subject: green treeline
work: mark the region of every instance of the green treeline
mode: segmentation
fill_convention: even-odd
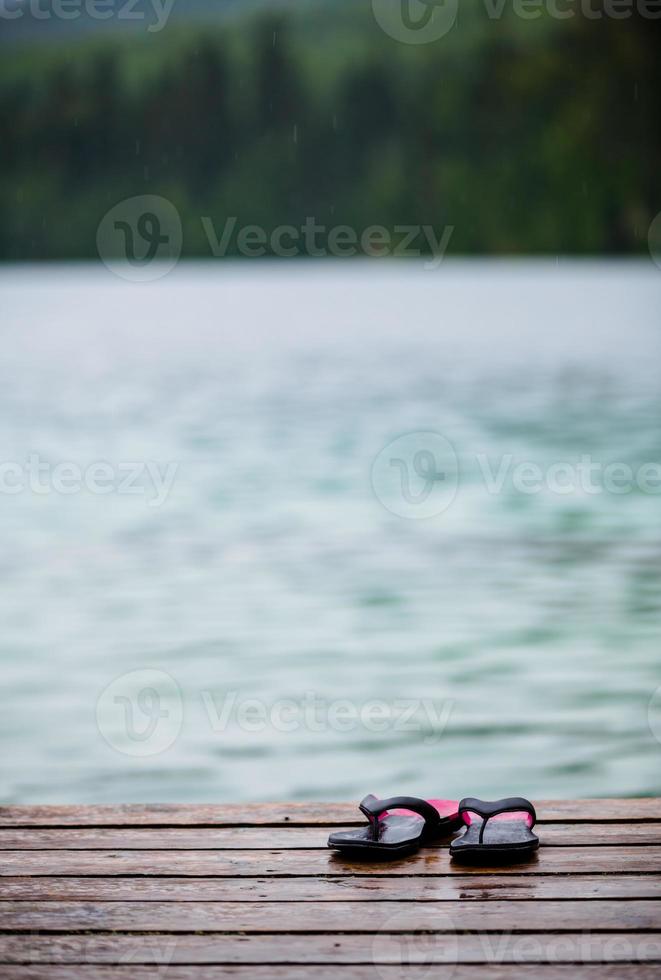
[[[649,222],[661,208],[661,144],[659,116],[661,22],[638,18],[521,21],[511,15],[493,22],[477,6],[444,39],[429,45],[404,45],[388,38],[362,9],[338,24],[316,12],[249,18],[194,33],[184,28],[168,28],[159,35],[81,40],[4,51],[0,73],[0,259],[96,258],[96,232],[100,219],[117,201],[139,194],[160,194],[173,202],[183,218],[186,255],[210,255],[200,218],[208,215],[219,229],[230,215],[241,225],[255,224],[269,230],[280,224],[302,225],[308,215],[326,226],[454,225],[450,253],[635,253],[644,250]]]

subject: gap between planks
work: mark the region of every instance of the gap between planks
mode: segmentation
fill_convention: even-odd
[[[105,966],[50,966],[13,966],[10,980],[127,980],[163,980],[163,967],[139,967],[123,965]],[[183,966],[167,967],[166,980],[279,980],[310,980],[310,964],[306,966],[294,965],[282,966],[268,965],[246,966]],[[500,966],[490,965],[461,965],[447,970],[444,975],[450,980],[560,980],[575,980],[574,966],[570,964],[551,965],[537,964]],[[317,963],[314,967],[314,980],[393,980],[430,980],[429,966],[407,966],[405,975],[401,966],[382,964],[376,965],[344,965],[340,968]],[[615,967],[604,964],[582,964],[580,976],[592,980],[658,980],[658,969],[651,965],[621,963]]]
[[[105,966],[50,966],[13,966],[11,980],[127,980],[162,980],[163,968],[125,965]],[[291,965],[287,966],[262,965],[258,966],[203,967],[199,966],[167,967],[166,980],[310,980],[310,966]],[[458,966],[445,974],[448,980],[545,980],[574,980],[573,964],[552,965],[536,964],[498,966],[491,964],[486,966]],[[336,966],[318,965],[313,969],[316,980],[362,980],[402,980],[404,974],[401,966],[380,964],[368,966],[343,965],[339,971]],[[658,980],[658,969],[652,965],[634,964],[619,964],[615,967],[604,964],[583,964],[580,976],[590,980]],[[430,980],[429,966],[406,966],[406,980]]]

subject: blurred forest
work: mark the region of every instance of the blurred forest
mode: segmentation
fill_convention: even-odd
[[[510,14],[491,21],[480,4],[461,9],[460,23],[437,43],[412,46],[394,42],[376,26],[367,4],[353,4],[335,18],[326,6],[244,15],[214,26],[171,24],[160,33],[113,34],[110,28],[91,36],[3,47],[0,71],[0,258],[7,260],[94,258],[98,221],[118,200],[140,194],[160,194],[176,204],[184,224],[185,254],[210,256],[201,216],[210,215],[217,227],[229,216],[270,229],[281,223],[301,225],[309,214],[326,225],[415,224],[454,225],[451,254],[633,254],[645,249],[648,224],[661,207],[661,146],[658,100],[661,91],[660,20],[626,19],[521,20]]]

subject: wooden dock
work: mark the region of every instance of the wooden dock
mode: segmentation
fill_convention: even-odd
[[[427,848],[413,857],[384,864],[350,863],[325,848],[329,828],[361,823],[355,804],[313,804],[68,807],[0,807],[0,976],[5,980],[216,980],[223,978],[290,980],[338,978],[342,980],[437,980],[503,980],[512,978],[584,980],[651,980],[661,975],[661,799],[538,802],[540,850],[532,860],[518,866],[468,868],[450,862],[447,845]]]

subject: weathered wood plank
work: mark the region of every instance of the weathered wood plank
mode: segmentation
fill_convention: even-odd
[[[300,825],[349,825],[363,822],[356,803],[318,803],[210,804],[166,804],[140,805],[136,804],[71,806],[52,805],[44,806],[0,806],[0,826],[10,827],[29,826],[234,826],[248,825],[261,826],[277,824]],[[540,822],[598,822],[623,821],[633,818],[636,822],[661,821],[661,798],[535,801]]]
[[[334,902],[339,901],[389,901],[504,900],[517,901],[587,899],[661,899],[661,875],[492,875],[399,877],[393,881],[385,877],[219,878],[163,878],[43,877],[3,878],[2,883],[2,899],[17,901],[49,901],[68,900],[91,901],[235,901],[239,902],[286,901]]]
[[[521,965],[507,964],[503,966],[460,965],[451,968],[451,973],[444,973],[448,980],[574,980],[578,977],[582,980],[658,980],[658,966],[642,964],[620,964],[613,966],[602,964],[580,965],[580,973],[575,965]],[[164,975],[162,967],[129,967],[131,980],[186,980],[310,980],[310,966],[270,966],[238,966],[204,967],[198,966],[168,967]],[[393,966],[380,964],[372,965],[318,966],[314,968],[314,980],[372,980],[431,980],[429,966]],[[128,969],[124,966],[13,966],[11,974],[12,980],[127,980]]]
[[[83,850],[173,849],[180,850],[225,849],[325,849],[328,835],[334,828],[330,826],[308,827],[291,826],[266,828],[252,827],[224,828],[153,828],[137,827],[115,828],[32,828],[0,829],[0,850],[39,850],[60,849]],[[653,844],[661,845],[661,823],[636,823],[580,824],[562,823],[543,825],[537,830],[542,846],[648,845]],[[435,846],[449,846],[448,840],[435,842]]]
[[[446,844],[424,849],[411,858],[379,864],[349,862],[324,847],[329,826],[361,821],[329,813],[316,805],[257,806],[249,820],[235,818],[246,807],[105,807],[99,821],[97,808],[26,808],[27,824],[14,820],[8,807],[0,810],[0,978],[19,980],[160,980],[166,967],[168,980],[221,980],[232,975],[252,980],[304,980],[313,964],[315,974],[372,980],[422,980],[447,964],[455,980],[515,977],[555,980],[587,976],[651,980],[661,964],[661,806],[655,801],[616,801],[541,805],[543,851],[524,864],[482,868],[450,863]],[[636,823],[625,823],[634,811]]]
[[[450,860],[448,850],[439,848],[427,848],[408,858],[385,862],[351,862],[328,850],[261,851],[257,850],[195,851],[0,851],[0,875],[22,876],[87,875],[109,875],[240,876],[376,875],[385,876],[414,875],[511,873],[516,874],[657,873],[661,872],[661,847],[611,847],[548,848],[524,862],[502,868],[466,866]]]
[[[375,932],[383,928],[390,932],[453,932],[459,930],[559,931],[571,925],[570,931],[587,930],[607,931],[652,930],[661,924],[661,902],[649,900],[618,902],[570,901],[558,902],[541,900],[514,907],[507,901],[476,901],[468,903],[450,901],[442,903],[410,902],[365,903],[361,902],[317,903],[313,902],[231,903],[198,902],[178,903],[104,902],[0,902],[0,930],[22,932],[39,930],[52,932],[101,931],[186,933],[191,932],[301,933],[308,932],[340,933]]]
[[[376,935],[290,935],[284,942],[282,934],[245,936],[231,935],[118,935],[20,936],[0,935],[0,964],[122,964],[131,978],[137,965],[159,966],[169,980],[171,966],[201,964],[333,964],[407,964],[403,977],[408,977],[408,964],[422,964],[429,970],[433,963],[457,964],[484,963],[501,967],[506,964],[543,963],[553,964],[578,963],[583,970],[586,965],[604,963],[661,963],[661,933],[519,934],[461,934],[457,935],[389,934],[384,932]],[[577,980],[581,972],[569,971],[567,980]],[[488,978],[495,976],[489,969]]]

